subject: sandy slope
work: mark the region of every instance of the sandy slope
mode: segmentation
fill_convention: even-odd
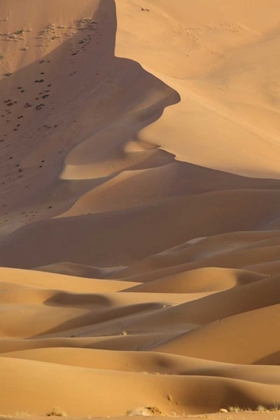
[[[248,419],[277,420],[280,412],[218,413],[219,409],[234,406],[255,409],[260,405],[273,409],[280,403],[280,259],[280,230],[279,55],[280,37],[279,22],[280,0],[244,0],[140,0],[47,0],[38,7],[38,0],[3,0],[0,4],[0,170],[1,184],[0,219],[0,415],[21,417],[29,415],[39,419],[54,409],[76,418],[124,416],[128,413],[158,416],[206,415],[211,419]]]

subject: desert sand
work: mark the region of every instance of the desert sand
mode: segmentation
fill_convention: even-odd
[[[145,416],[234,420],[280,420],[280,225],[280,0],[1,0],[0,5],[0,300],[0,417],[5,418],[64,416],[75,418]]]

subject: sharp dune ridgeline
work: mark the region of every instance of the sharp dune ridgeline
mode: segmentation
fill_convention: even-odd
[[[0,5],[0,400],[0,416],[10,418],[61,416],[73,418],[145,416],[234,420],[280,420],[280,195],[280,0],[41,0],[1,0]]]

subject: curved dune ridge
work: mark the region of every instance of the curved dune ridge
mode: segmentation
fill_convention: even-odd
[[[0,5],[0,171],[1,181],[0,226],[0,417],[65,416],[77,418],[143,416],[197,417],[211,412],[211,419],[250,419],[275,420],[280,418],[280,286],[280,126],[279,49],[280,45],[279,0],[242,0],[86,0],[47,0],[38,6],[38,0],[1,0]]]

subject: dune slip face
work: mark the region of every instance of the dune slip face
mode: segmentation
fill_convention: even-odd
[[[223,420],[280,420],[280,119],[280,26],[279,22],[280,0],[242,0],[44,0],[1,0],[0,5],[0,399],[0,417],[10,419],[62,417],[77,419],[114,417],[120,419],[139,416]]]

